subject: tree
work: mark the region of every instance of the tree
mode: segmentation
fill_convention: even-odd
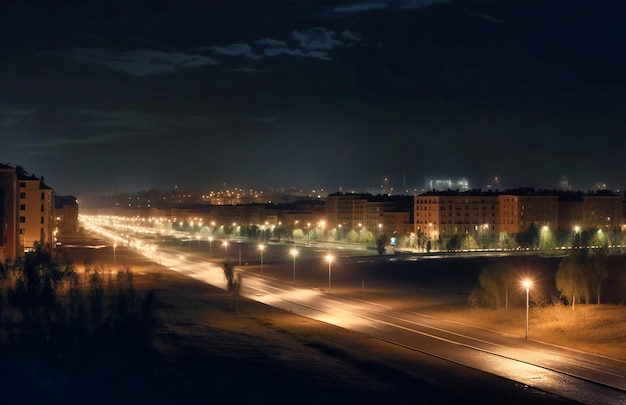
[[[460,249],[462,242],[462,240],[460,236],[455,234],[448,240],[447,245],[447,249],[450,251],[455,251]]]
[[[537,247],[539,239],[539,232],[535,224],[531,224],[527,230],[520,232],[515,235],[515,240],[520,247],[525,248],[533,248]]]
[[[597,296],[597,304],[600,305],[600,297],[602,285],[603,282],[609,275],[607,263],[607,255],[608,247],[603,247],[598,249],[592,257],[589,276],[590,286]]]
[[[242,284],[242,278],[239,272],[235,273],[234,268],[231,263],[225,262],[223,266],[224,275],[227,282],[227,289],[230,293],[230,304],[232,309],[232,305],[233,299],[235,302],[235,307],[237,313],[238,311],[238,298],[241,290]]]
[[[510,266],[506,266],[501,262],[495,262],[482,269],[479,275],[479,282],[477,287],[475,287],[470,298],[472,301],[497,308],[503,307],[508,308],[509,304],[509,292],[515,278],[513,270]]]
[[[387,239],[387,235],[383,234],[376,239],[376,249],[379,254],[380,255],[381,255],[385,252],[385,248]]]
[[[476,249],[479,247],[475,239],[472,235],[467,234],[462,237],[461,244],[461,249],[466,250],[471,250]]]
[[[293,239],[297,239],[300,240],[305,239],[306,235],[304,233],[301,229],[295,229],[292,231],[292,235]]]
[[[566,298],[572,305],[574,311],[577,297],[581,301],[589,302],[590,296],[590,286],[588,274],[589,274],[585,267],[589,266],[588,252],[585,250],[574,250],[569,254],[563,258],[559,264],[556,276],[556,285],[562,297]]]

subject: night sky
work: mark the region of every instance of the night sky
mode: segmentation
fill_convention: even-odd
[[[52,0],[40,2],[18,1],[0,4],[0,162],[20,166],[44,179],[59,194],[85,195],[151,189],[193,188],[201,192],[232,187],[261,189],[291,187],[332,191],[377,188],[386,177],[396,190],[422,188],[427,178],[468,178],[472,187],[484,189],[498,175],[501,187],[556,188],[564,174],[575,190],[587,190],[600,181],[614,190],[626,187],[626,1],[397,0],[331,1],[292,0],[212,1],[111,1],[65,2]]]

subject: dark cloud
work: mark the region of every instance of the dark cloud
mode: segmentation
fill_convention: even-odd
[[[342,42],[334,38],[334,31],[321,27],[316,27],[305,30],[297,30],[292,33],[292,37],[299,42],[300,46],[303,48],[311,50],[316,50],[320,49],[329,50],[338,45],[343,45]]]
[[[74,60],[80,63],[100,65],[113,70],[140,77],[154,75],[175,73],[182,68],[196,68],[204,66],[211,66],[219,64],[218,60],[200,55],[180,52],[166,52],[154,50],[144,50],[124,51],[110,50],[99,48],[77,48],[72,50],[69,57]]]
[[[201,50],[207,49],[215,53],[220,55],[233,56],[244,56],[250,59],[256,60],[261,59],[262,55],[254,53],[251,46],[248,44],[229,44],[231,45],[218,46],[214,45],[207,48],[198,48]]]
[[[36,113],[34,110],[29,109],[17,108],[12,108],[8,107],[0,109],[0,127],[8,127],[18,125]]]

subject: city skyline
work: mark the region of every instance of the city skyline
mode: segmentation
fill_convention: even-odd
[[[224,187],[324,189],[328,192],[376,190],[387,178],[396,191],[423,187],[428,178],[468,179],[472,188],[485,189],[497,176],[503,187],[557,188],[563,175],[575,190],[591,190],[598,182],[615,191],[625,188],[622,157],[626,147],[624,124],[626,56],[619,43],[626,31],[620,20],[626,11],[626,5],[607,2],[510,1],[492,2],[465,0],[400,0],[396,1],[342,1],[138,2],[109,4],[105,2],[9,2],[3,9],[0,35],[5,58],[1,64],[0,121],[4,164],[17,165],[42,178],[60,194],[84,195],[172,188],[208,190]]]

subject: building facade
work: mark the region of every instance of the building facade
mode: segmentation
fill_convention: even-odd
[[[14,259],[28,250],[33,249],[36,243],[40,243],[52,250],[55,237],[54,198],[53,189],[47,186],[42,178],[38,178],[34,175],[28,173],[20,166],[13,167],[6,165],[0,165],[0,219],[2,226],[0,233],[0,254],[3,259]]]
[[[15,168],[6,165],[0,164],[0,260],[4,260],[8,259],[12,260],[19,256],[20,245],[19,232],[19,190],[16,172]]]
[[[581,232],[601,230],[614,235],[626,231],[623,212],[624,200],[622,196],[605,190],[587,194],[558,191],[536,191],[532,189],[519,189],[496,192],[475,190],[466,192],[452,191],[434,191],[415,196],[414,213],[414,231],[418,247],[428,247],[434,249],[482,248],[499,247],[507,238],[512,244],[516,243],[508,237],[535,230],[539,239],[549,237],[554,239],[554,243],[564,242],[567,235],[572,236]]]
[[[375,237],[382,235],[396,235],[400,236],[411,232],[413,223],[412,210],[413,196],[396,196],[349,193],[335,193],[327,196],[325,200],[325,211],[327,223],[331,227],[341,227],[346,232],[365,229],[371,231]]]
[[[44,181],[31,174],[30,175],[19,166],[16,169],[19,186],[19,229],[20,241],[25,250],[29,250],[33,248],[36,243],[41,243],[51,250],[53,245],[55,222],[54,220],[53,189],[45,185]]]
[[[428,249],[447,249],[454,240],[463,240],[467,248],[484,248],[493,246],[498,237],[500,230],[500,220],[498,196],[490,192],[474,191],[465,192],[451,191],[438,192],[434,191],[415,196],[414,201],[414,234],[416,235],[418,247]]]

